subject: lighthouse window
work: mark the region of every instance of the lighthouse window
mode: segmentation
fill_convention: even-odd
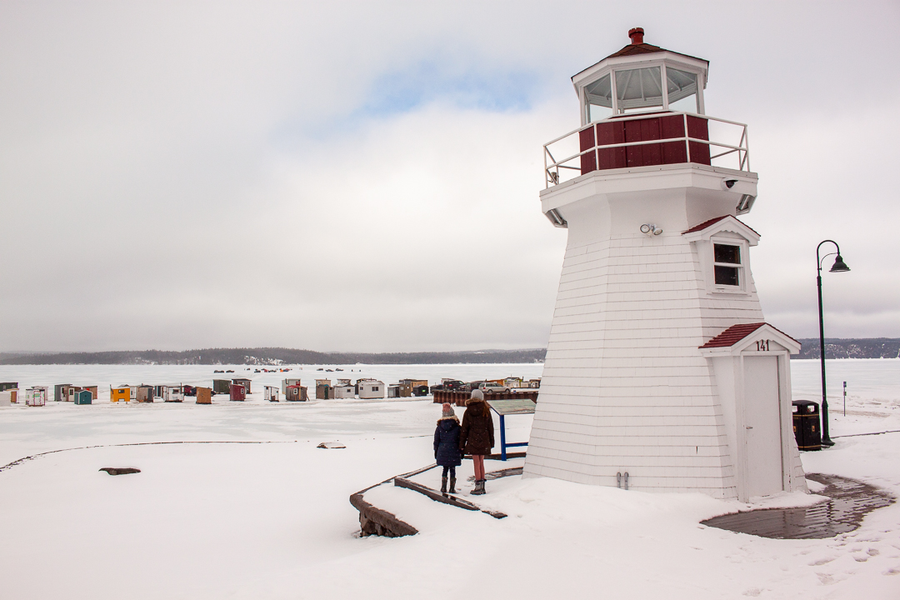
[[[585,95],[585,103],[587,114],[587,122],[595,122],[612,116],[612,99],[611,76],[608,74],[598,80],[584,87]]]
[[[644,68],[615,71],[615,78],[617,105],[619,113],[652,109],[663,107],[663,99],[661,73],[660,67],[648,67]]]
[[[688,112],[699,112],[697,100],[697,76],[698,75],[666,66],[666,72],[668,104],[670,110]]]
[[[740,246],[716,243],[714,246],[714,261],[715,283],[718,285],[737,286],[741,286],[740,275],[741,265]]]

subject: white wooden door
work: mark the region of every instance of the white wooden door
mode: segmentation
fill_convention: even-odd
[[[758,496],[774,494],[783,491],[783,467],[778,369],[778,357],[771,356],[757,357],[744,357],[744,422],[746,430],[746,488],[748,496]]]

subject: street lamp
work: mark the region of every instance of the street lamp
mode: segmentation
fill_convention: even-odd
[[[851,269],[843,262],[838,244],[832,240],[823,240],[817,247],[817,273],[818,305],[820,344],[821,377],[822,385],[822,445],[833,446],[834,442],[830,439],[829,432],[828,409],[826,387],[825,352],[823,314],[822,289],[822,261],[832,254],[836,254],[836,259],[829,272],[847,272]],[[821,246],[827,243],[834,244],[836,251],[825,255],[820,258],[819,253]]]

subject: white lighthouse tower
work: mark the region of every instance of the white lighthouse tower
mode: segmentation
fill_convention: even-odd
[[[708,61],[643,43],[643,29],[630,30],[631,44],[572,77],[581,107],[581,127],[545,145],[546,189],[541,192],[542,210],[556,226],[568,229],[568,241],[525,469],[527,475],[549,476],[582,483],[663,491],[701,491],[720,498],[743,498],[807,489],[792,429],[789,358],[801,345],[764,321],[750,269],[750,248],[757,244],[760,235],[737,218],[754,206],[758,175],[750,170],[747,126],[705,115],[703,93],[707,83]]]

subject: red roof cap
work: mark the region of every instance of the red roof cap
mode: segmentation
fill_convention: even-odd
[[[631,39],[633,44],[642,44],[643,40],[644,30],[640,27],[636,27],[629,30],[628,35]]]

